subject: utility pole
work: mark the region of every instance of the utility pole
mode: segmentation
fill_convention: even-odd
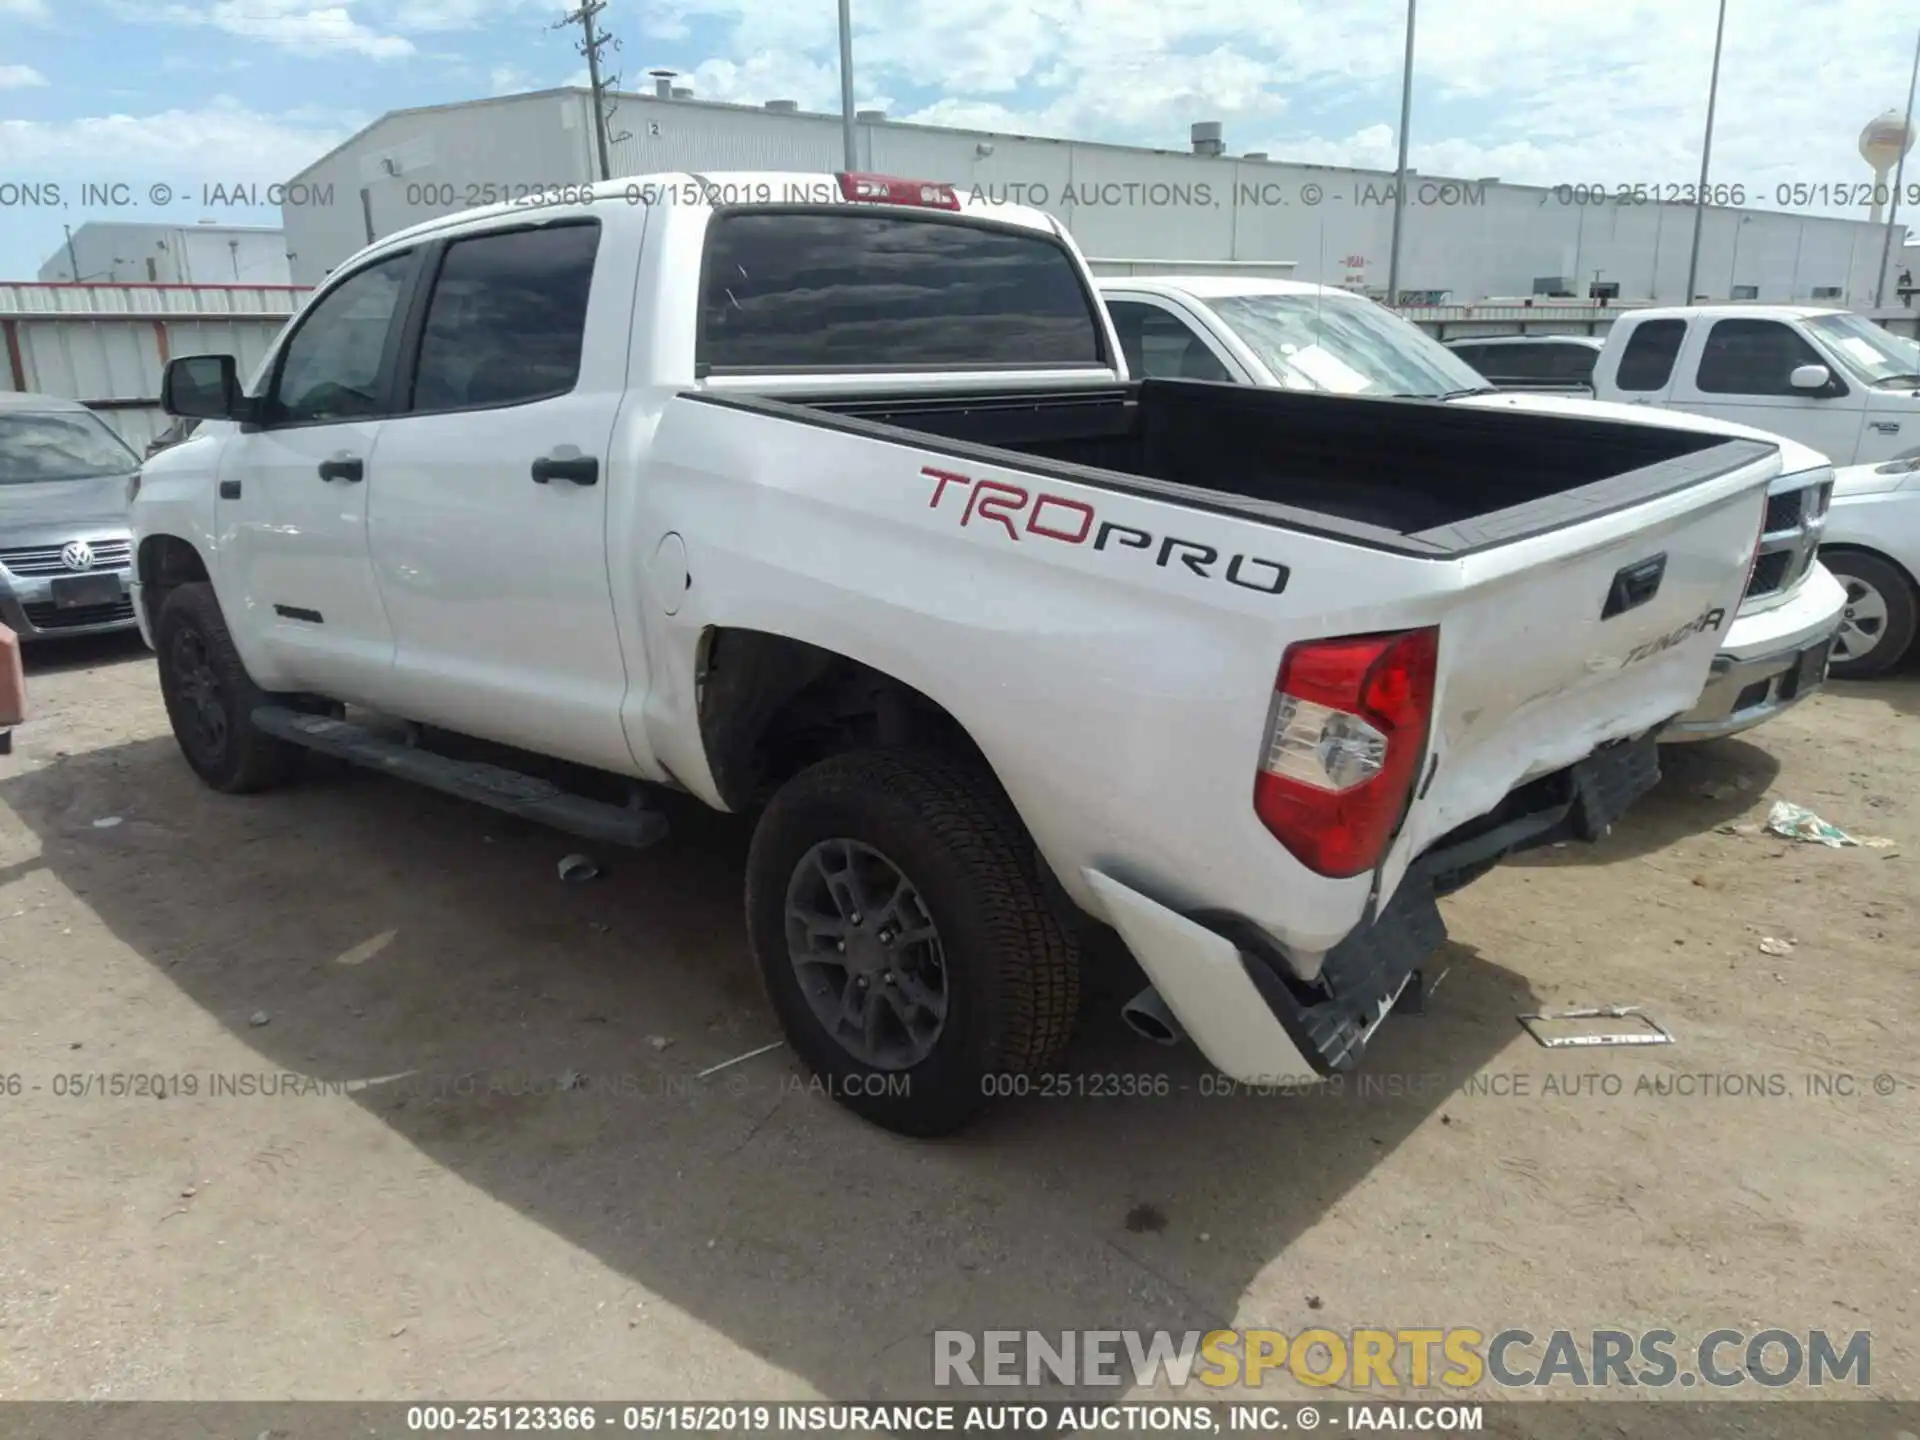
[[[1712,65],[1699,185],[1696,197],[1690,261],[1686,291],[1682,304],[1692,305],[1695,299],[1704,210],[1708,181],[1715,112],[1727,7],[1727,0],[1720,0]]]
[[[858,160],[852,65],[850,0],[838,0],[838,15],[844,164],[847,172],[857,172],[861,168]]]
[[[1901,196],[1906,156],[1913,143],[1913,113],[1916,79],[1920,79],[1920,38],[1917,38],[1914,65],[1912,70],[1904,115],[1906,139],[1896,171],[1876,288],[1875,308],[1884,308],[1886,279],[1890,263],[1890,252]]]
[[[1397,309],[1399,302],[1399,279],[1404,203],[1407,180],[1409,135],[1415,31],[1415,0],[1407,0],[1403,81],[1399,127],[1395,196],[1390,247],[1388,286],[1388,306]]]
[[[587,60],[594,121],[594,136],[599,177],[603,181],[611,178],[608,149],[609,141],[608,131],[612,108],[608,96],[609,90],[618,83],[618,77],[602,78],[600,55],[604,47],[621,48],[617,38],[597,29],[595,19],[606,7],[606,0],[583,0],[580,6],[549,28],[562,29],[576,24],[581,27],[583,37],[576,48]]]

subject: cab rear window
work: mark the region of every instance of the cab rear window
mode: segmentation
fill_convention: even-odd
[[[941,217],[774,211],[721,214],[710,225],[703,271],[698,373],[1044,368],[1098,367],[1107,364],[1096,304],[1066,248],[1049,235]]]

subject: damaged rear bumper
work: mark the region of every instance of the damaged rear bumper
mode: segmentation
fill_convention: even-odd
[[[1595,840],[1659,780],[1658,747],[1651,733],[1597,750],[1586,761],[1518,788],[1490,814],[1443,837],[1411,866],[1389,902],[1328,953],[1314,982],[1302,982],[1271,939],[1240,917],[1208,913],[1181,915],[1096,870],[1085,874],[1112,923],[1186,1032],[1215,1067],[1235,1081],[1267,1086],[1342,1073],[1356,1066],[1371,1037],[1429,955],[1447,938],[1436,900],[1483,874],[1506,856],[1560,840]]]

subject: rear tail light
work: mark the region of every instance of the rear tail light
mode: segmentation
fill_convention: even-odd
[[[941,183],[862,173],[842,173],[838,178],[842,195],[846,201],[888,204],[957,211],[963,208],[953,186]]]
[[[1304,864],[1319,874],[1340,878],[1361,874],[1379,864],[1401,820],[1428,739],[1437,667],[1438,629],[1430,629],[1302,643],[1289,648],[1282,662],[1254,791],[1254,810],[1270,832]]]

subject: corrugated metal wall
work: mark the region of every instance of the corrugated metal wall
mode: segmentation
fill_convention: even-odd
[[[244,376],[263,360],[273,339],[309,291],[296,287],[0,284],[0,340],[4,345],[0,389],[52,395],[86,402],[129,443],[140,449],[169,423],[158,405],[161,376],[169,357],[223,352],[235,355]]]

